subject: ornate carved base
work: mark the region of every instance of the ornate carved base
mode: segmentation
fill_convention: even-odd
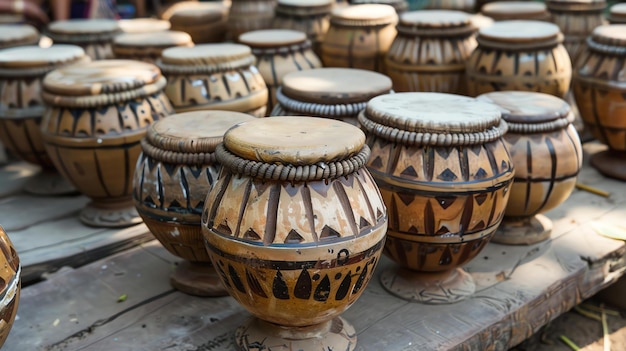
[[[418,302],[428,304],[446,304],[458,302],[472,295],[475,291],[475,284],[473,279],[470,274],[459,268],[443,272],[418,272],[409,270],[405,268],[392,268],[385,271],[381,274],[381,285],[392,294],[409,301]]]
[[[241,351],[270,350],[283,351],[294,350],[332,350],[351,351],[355,349],[357,336],[354,328],[341,317],[336,317],[330,321],[317,325],[302,327],[291,327],[281,326],[255,318],[250,320],[235,331],[235,341]]]
[[[178,290],[191,295],[200,296],[206,296],[215,297],[228,295],[227,291],[222,284],[218,274],[210,263],[202,263],[198,262],[182,261],[178,265],[175,271],[170,277],[170,284]]]
[[[591,165],[604,175],[613,178],[626,181],[626,152],[622,152],[613,150],[606,150],[593,155],[590,160]]]
[[[105,227],[114,228],[131,226],[137,224],[142,223],[142,219],[137,212],[135,207],[131,199],[121,199],[123,200],[111,201],[92,201],[80,212],[79,219],[86,225],[97,227]]]
[[[491,241],[495,243],[511,245],[532,245],[548,239],[550,237],[552,229],[552,221],[544,215],[538,214],[532,217],[519,220],[512,220],[504,218]]]
[[[27,182],[24,187],[24,191],[36,195],[50,195],[48,196],[73,194],[78,193],[78,190],[61,175],[54,170],[46,170],[44,169],[34,177]]]

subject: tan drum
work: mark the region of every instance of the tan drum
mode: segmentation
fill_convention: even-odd
[[[33,26],[25,24],[15,24],[13,25],[0,25],[0,49],[28,45],[37,45],[40,39],[38,30]]]
[[[181,47],[166,49],[162,54],[162,58],[158,63],[168,81],[165,91],[177,112],[185,112],[195,110],[226,110],[251,114],[257,117],[265,116],[268,99],[268,92],[264,79],[254,64],[255,58],[248,46],[237,44],[226,43],[222,44],[204,44],[189,48]]]
[[[114,57],[112,49],[112,43],[115,36],[122,32],[116,20],[106,19],[73,19],[69,20],[52,22],[48,26],[46,34],[57,44],[71,44],[80,46],[84,49],[88,56],[95,60],[111,59]]]
[[[166,11],[162,16],[162,18],[170,21],[172,30],[186,32],[191,36],[194,43],[204,43],[221,42],[225,39],[227,31],[228,7],[222,3],[216,2],[207,2],[185,1],[176,4]]]
[[[357,68],[376,71],[384,73],[384,58],[396,34],[395,27],[398,21],[398,17],[392,6],[378,4],[369,4],[365,5],[355,5],[344,7],[337,7],[331,14],[330,27],[321,45],[321,58],[325,67],[342,67]]]
[[[271,29],[275,10],[276,0],[232,0],[229,14],[228,25],[229,38],[234,41],[242,34],[246,32],[264,29]]]
[[[263,78],[269,90],[270,95],[268,101],[267,113],[271,112],[276,102],[276,89],[282,84],[284,76],[292,72],[307,70],[321,67],[322,63],[312,49],[311,43],[307,38],[305,33],[291,30],[284,30],[276,29],[274,30],[261,30],[244,33],[239,38],[240,43],[250,46],[253,54],[256,58],[255,64]]]
[[[0,264],[3,268],[0,272],[0,279],[4,282],[0,287],[0,324],[3,328],[0,328],[0,347],[2,347],[6,340],[12,327],[16,317],[20,298],[21,286],[21,266],[19,256],[8,235],[0,225]]]
[[[550,21],[550,14],[547,9],[545,3],[532,1],[498,1],[494,2],[488,3],[482,7],[481,12],[484,15],[494,19],[495,21],[514,20],[531,20]]]
[[[134,18],[132,19],[125,19],[119,20],[118,24],[124,33],[142,33],[159,32],[169,30],[171,27],[170,21],[153,18]]]
[[[44,78],[42,98],[48,107],[42,120],[42,132],[47,152],[57,169],[78,189],[93,200],[80,212],[80,220],[86,224],[99,227],[123,227],[141,222],[132,202],[132,189],[133,173],[141,150],[140,141],[151,123],[172,114],[173,110],[167,97],[163,92],[166,83],[157,66],[143,62],[128,60],[102,60],[89,63],[70,65],[51,72]]]
[[[610,13],[608,17],[609,22],[612,24],[626,24],[626,3],[620,3],[613,5],[610,9]]]
[[[151,63],[155,63],[165,49],[172,47],[192,47],[194,44],[188,33],[177,31],[168,31],[137,33],[126,33],[118,35],[114,40],[113,45],[113,52],[116,58],[121,59],[132,59]]]
[[[319,55],[321,54],[320,47],[322,41],[330,25],[330,14],[333,8],[334,0],[278,0],[275,10],[275,16],[273,20],[273,28],[297,30],[305,33],[312,42],[314,51]]]
[[[441,10],[423,10],[401,14],[397,29],[398,33],[385,58],[387,73],[392,80],[396,91],[403,92],[417,91],[467,94],[467,86],[465,74],[466,62],[477,44],[474,35],[475,30],[470,21],[470,15],[459,11]]]
[[[376,96],[392,92],[392,81],[385,75],[375,72],[358,69],[344,68],[321,68],[310,70],[290,73],[284,77],[283,84],[277,91],[277,104],[271,114],[273,116],[315,116],[340,120],[354,125],[358,124],[357,119],[358,113],[363,110],[370,99]]]

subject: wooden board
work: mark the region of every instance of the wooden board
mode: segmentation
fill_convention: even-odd
[[[382,271],[395,265],[389,259],[382,259],[373,279],[361,297],[343,316],[356,328],[358,335],[358,350],[506,350],[521,342],[546,323],[615,281],[624,273],[626,250],[624,242],[599,236],[591,227],[594,222],[613,223],[626,226],[626,184],[604,178],[587,166],[581,174],[580,182],[612,191],[611,197],[605,198],[583,191],[575,191],[567,202],[547,215],[555,221],[552,240],[531,246],[509,246],[490,244],[466,268],[476,280],[478,291],[471,299],[450,305],[423,305],[404,301],[389,294],[380,286],[379,278]],[[191,297],[171,289],[168,284],[168,275],[177,259],[169,254],[155,241],[98,261],[77,269],[51,275],[48,280],[23,289],[17,320],[3,350],[234,350],[233,339],[234,328],[251,316],[230,297],[214,298]],[[586,153],[598,151],[599,145],[585,146]],[[129,294],[125,302],[116,302],[120,294]]]

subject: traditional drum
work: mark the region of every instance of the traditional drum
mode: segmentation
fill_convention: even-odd
[[[257,317],[236,330],[235,337],[240,350],[262,349],[270,345],[288,345],[293,350],[355,350],[356,330],[340,316],[362,293],[374,272],[384,245],[387,222],[386,210],[375,183],[364,166],[370,154],[363,134],[358,128],[340,121],[310,117],[270,117],[240,124],[230,129],[224,136],[224,143],[216,148],[216,157],[223,167],[220,176],[208,195],[202,217],[203,232],[211,259],[229,293],[252,314]]]
[[[229,14],[228,25],[228,33],[231,39],[236,40],[243,33],[251,31],[271,28],[275,10],[275,6],[276,0],[232,0]]]
[[[626,24],[626,3],[620,3],[613,5],[610,9],[610,13],[608,17],[608,21],[612,24]]]
[[[35,27],[25,24],[12,24],[10,25],[0,25],[0,49],[2,49],[19,46],[30,45],[36,45],[39,41],[39,32]]]
[[[395,27],[399,18],[392,6],[379,4],[368,4],[364,5],[355,5],[344,7],[337,7],[332,11],[329,29],[321,45],[321,58],[325,67],[344,67],[357,68],[376,71],[384,73],[384,57],[397,33]]]
[[[195,110],[226,110],[246,113],[259,117],[265,116],[268,99],[268,91],[264,80],[254,64],[255,58],[248,46],[238,44],[224,43],[222,44],[204,44],[193,47],[177,47],[164,50],[158,64],[167,78],[167,86],[165,90],[176,111],[180,113]]]
[[[324,36],[328,30],[330,23],[330,15],[334,2],[333,0],[278,0],[275,10],[275,16],[273,20],[273,28],[289,29],[304,32],[312,42],[314,51],[319,55],[321,54],[320,46]]]
[[[201,296],[220,296],[228,295],[212,265],[205,247],[200,224],[201,215],[205,200],[210,188],[218,177],[220,166],[215,160],[214,151],[227,129],[234,125],[255,118],[247,114],[225,111],[195,111],[170,116],[151,125],[142,143],[142,153],[137,164],[133,184],[133,199],[138,212],[152,233],[169,252],[184,259],[170,277],[171,284],[176,288],[186,293]]]
[[[163,90],[166,82],[156,65],[130,60],[102,60],[83,64],[75,64],[58,69],[48,74],[43,81],[42,98],[48,106],[42,120],[42,132],[47,152],[57,169],[78,189],[93,200],[80,212],[80,220],[86,224],[101,227],[118,227],[131,225],[141,221],[133,205],[132,196],[133,171],[141,150],[140,141],[152,122],[174,112]]]
[[[122,32],[127,33],[145,33],[160,32],[168,30],[172,27],[169,21],[153,18],[134,18],[132,19],[123,19],[118,21],[118,24]]]
[[[540,214],[556,207],[567,199],[575,187],[577,176],[582,166],[582,146],[577,132],[572,124],[574,117],[570,110],[570,106],[563,100],[543,93],[512,91],[489,93],[479,96],[478,100],[492,103],[503,108],[501,117],[508,123],[508,131],[504,139],[512,158],[515,169],[515,176],[504,218],[492,241],[504,244],[534,244],[549,238],[552,226],[550,219]]]
[[[57,44],[71,44],[80,46],[85,50],[86,54],[94,60],[112,59],[114,56],[112,50],[112,43],[115,36],[119,34],[121,30],[116,20],[108,19],[70,19],[72,20],[57,21],[49,23],[46,34]]]
[[[367,143],[373,151],[367,166],[379,187],[389,212],[389,225],[384,253],[400,266],[381,273],[381,282],[389,292],[406,300],[434,304],[452,303],[468,297],[475,291],[475,284],[471,276],[460,268],[478,254],[494,234],[503,217],[513,179],[513,165],[502,137],[507,130],[497,106],[459,95],[435,93],[397,93],[373,98],[359,116],[359,121],[368,136]]]
[[[513,90],[542,92],[559,97],[564,98],[570,87],[572,68],[569,56],[562,44],[563,37],[557,26],[551,23],[536,21],[517,20],[497,22],[480,30],[477,37],[478,45],[467,62],[468,94],[474,96],[493,91]]]
[[[403,92],[418,91],[467,94],[467,85],[465,75],[465,66],[467,60],[476,46],[476,41],[474,35],[475,29],[470,22],[470,15],[459,11],[437,10],[422,10],[402,14],[397,28],[398,33],[385,57],[386,72],[392,80],[395,91]]]
[[[58,174],[46,152],[40,130],[40,123],[46,107],[41,97],[43,79],[46,74],[56,69],[66,65],[90,61],[83,49],[77,46],[60,44],[45,48],[34,46],[25,46],[6,49],[0,51],[0,141],[16,156],[28,162],[41,166],[43,170],[39,175],[33,178],[23,188],[28,192],[41,195],[54,195],[75,192],[75,189]]]
[[[461,11],[471,13],[469,12],[474,12],[476,5],[476,0],[427,0],[424,4],[423,9],[431,9],[454,10]]]
[[[344,68],[321,68],[310,70],[290,73],[284,77],[282,86],[277,90],[277,104],[271,114],[273,116],[315,116],[336,119],[356,125],[358,113],[363,110],[370,99],[376,96],[392,92],[392,81],[385,75],[375,72],[358,69]]]
[[[351,4],[357,5],[360,4],[383,4],[392,6],[398,14],[400,14],[409,10],[409,6],[408,1],[404,0],[351,0]]]
[[[0,348],[5,343],[15,319],[18,308],[21,286],[21,264],[17,253],[4,229],[0,225],[0,267],[3,267],[0,271],[0,278],[4,283],[0,288]]]
[[[291,30],[261,30],[244,33],[239,38],[239,42],[251,47],[253,55],[257,58],[255,65],[258,69],[266,84],[269,91],[268,107],[266,112],[271,112],[276,102],[276,90],[282,83],[284,76],[288,73],[316,68],[320,68],[322,64],[320,60],[312,50],[311,43],[307,38],[305,33]]]
[[[228,7],[222,3],[210,2],[184,1],[173,6],[163,14],[163,18],[169,20],[172,30],[186,32],[191,36],[194,43],[204,43],[221,42],[225,39],[228,27],[227,21],[228,17]]]
[[[140,33],[126,33],[118,35],[114,40],[112,49],[114,54],[117,59],[132,59],[151,63],[155,63],[165,49],[172,47],[192,47],[194,44],[188,33],[177,31],[168,31]]]
[[[481,12],[484,15],[494,19],[495,21],[514,20],[531,20],[550,21],[550,15],[545,4],[541,2],[529,1],[498,1],[494,2],[488,3],[482,7]]]
[[[587,41],[586,49],[582,51],[574,69],[573,84],[573,92],[586,128],[596,139],[607,145],[609,149],[594,155],[590,159],[591,165],[605,175],[626,181],[626,82],[624,78],[624,63],[626,59],[626,24],[621,24],[598,26]]]

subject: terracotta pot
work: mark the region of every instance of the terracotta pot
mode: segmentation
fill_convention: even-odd
[[[271,28],[275,10],[276,0],[232,0],[229,14],[228,27],[228,32],[230,39],[234,40],[244,33],[251,31]]]
[[[275,10],[274,18],[272,24],[273,28],[288,29],[304,32],[313,44],[313,49],[317,55],[321,55],[321,43],[330,25],[330,14],[334,4],[334,0],[278,0]]]
[[[108,19],[73,19],[68,20],[51,22],[47,28],[46,34],[57,44],[69,44],[81,46],[85,50],[86,54],[94,60],[101,60],[114,58],[112,47],[113,38],[122,32],[116,20]]]
[[[273,116],[315,116],[336,119],[356,125],[358,113],[365,108],[367,101],[376,96],[392,92],[392,81],[385,75],[378,73],[359,69],[343,68],[322,68],[292,73],[285,76],[282,85],[277,91],[277,104],[271,114]]]
[[[623,76],[626,53],[626,24],[598,26],[587,41],[586,49],[581,52],[574,69],[573,84],[573,92],[586,128],[597,139],[608,146],[609,150],[593,155],[591,159],[591,165],[607,176],[626,181],[626,83]]]
[[[186,32],[191,36],[194,43],[211,43],[224,41],[228,28],[228,13],[229,7],[222,3],[210,2],[184,1],[176,4],[161,15],[163,19],[169,20],[172,30]]]
[[[383,4],[392,6],[396,11],[399,15],[409,10],[409,5],[408,1],[404,0],[351,0],[350,3],[355,5],[364,4]]]
[[[255,66],[257,67],[267,86],[270,95],[268,100],[267,113],[271,112],[276,102],[276,90],[282,83],[284,76],[292,72],[308,70],[315,68],[320,68],[322,64],[319,58],[312,50],[311,43],[307,38],[305,33],[291,30],[262,30],[249,32],[242,34],[239,38],[240,43],[250,46],[253,54],[256,58]]]
[[[384,58],[396,34],[395,27],[399,18],[392,6],[377,4],[369,4],[367,5],[355,5],[335,8],[332,12],[329,29],[321,45],[321,55],[322,61],[326,67],[342,67],[357,68],[376,71],[384,73]]]
[[[610,13],[608,17],[608,21],[612,24],[626,24],[626,3],[617,3],[619,4],[614,4],[610,9]]]
[[[243,350],[285,345],[294,350],[354,350],[356,342],[355,329],[339,316],[360,296],[371,278],[384,245],[387,220],[385,208],[375,183],[364,167],[370,150],[364,145],[365,137],[358,128],[339,121],[309,117],[270,117],[240,124],[227,132],[221,145],[216,150],[217,159],[222,165],[222,173],[208,195],[202,217],[203,231],[211,258],[230,294],[256,318],[235,331],[236,344]]]
[[[550,21],[551,17],[546,7],[545,3],[530,1],[496,1],[484,5],[481,10],[482,14],[491,18],[497,21],[512,20],[531,20]]]
[[[541,92],[564,98],[570,87],[572,70],[569,56],[562,44],[563,37],[556,25],[540,21],[528,21],[518,20],[497,22],[480,30],[477,37],[478,45],[468,60],[466,72],[468,81],[468,92],[470,96],[475,96],[489,92],[496,91],[512,90]]]
[[[127,33],[149,33],[166,31],[170,29],[171,25],[169,21],[160,19],[152,18],[134,18],[130,19],[122,19],[117,22],[122,32]]]
[[[471,13],[469,12],[474,12],[476,5],[476,0],[426,0],[423,9],[431,9],[452,10],[456,10]]]
[[[2,347],[6,340],[13,325],[18,308],[21,288],[21,264],[17,253],[4,229],[0,226],[0,257],[0,261],[2,269],[0,269],[0,278],[4,283],[0,288],[0,347]]]
[[[188,33],[177,31],[168,31],[141,33],[126,33],[118,35],[114,40],[112,49],[114,54],[117,59],[131,59],[151,63],[155,63],[161,56],[164,50],[171,47],[192,47],[194,44]]]
[[[19,46],[30,45],[36,45],[39,41],[39,31],[33,26],[26,24],[12,24],[10,25],[0,25],[0,49],[2,49]]]
[[[163,90],[166,83],[156,65],[130,60],[102,60],[89,63],[66,66],[50,73],[44,78],[42,98],[48,106],[42,120],[42,133],[47,152],[57,169],[78,189],[93,200],[80,212],[80,220],[86,224],[101,227],[121,227],[141,222],[132,202],[132,188],[133,172],[141,150],[140,141],[152,122],[174,112]]]
[[[227,43],[223,44],[204,44],[193,47],[179,47],[166,49],[162,53],[162,58],[156,62],[162,70],[167,79],[167,86],[165,91],[177,112],[186,112],[194,110],[226,110],[251,114],[257,117],[264,117],[268,100],[268,92],[264,79],[254,64],[255,60],[250,48],[244,45]]]
[[[459,268],[476,256],[493,236],[504,215],[513,178],[513,165],[502,136],[506,131],[506,124],[500,119],[500,111],[497,106],[459,95],[435,93],[399,93],[374,97],[359,116],[359,121],[368,135],[367,143],[373,151],[367,166],[378,185],[389,212],[389,226],[384,253],[399,265],[382,273],[381,282],[390,293],[406,300],[432,304],[454,303],[474,294],[475,285],[471,276]]]
[[[477,44],[474,35],[475,30],[470,21],[470,15],[458,11],[436,10],[421,10],[402,14],[397,28],[398,33],[386,55],[385,61],[387,73],[393,82],[394,89],[399,92],[414,92],[418,91],[463,94],[467,94],[467,86],[465,74],[465,64]]]
[[[504,244],[534,244],[550,238],[552,223],[549,218],[541,214],[556,207],[565,201],[574,189],[578,174],[582,166],[582,146],[577,132],[572,124],[574,117],[568,104],[563,100],[547,94],[531,92],[508,91],[489,93],[479,96],[478,100],[493,103],[503,108],[502,117],[507,123],[509,129],[504,139],[512,158],[515,169],[515,175],[504,219],[492,241]]]
[[[171,284],[177,289],[189,294],[201,296],[221,296],[228,295],[212,265],[204,244],[201,228],[201,215],[205,200],[210,188],[218,177],[220,166],[215,160],[214,150],[217,144],[221,142],[227,129],[238,123],[253,119],[251,115],[226,111],[194,111],[170,116],[151,125],[142,143],[142,153],[138,160],[133,182],[133,200],[138,212],[152,233],[169,252],[186,260],[177,266],[170,278]]]

